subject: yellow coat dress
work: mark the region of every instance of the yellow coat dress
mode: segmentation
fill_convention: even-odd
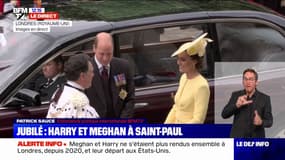
[[[209,86],[207,80],[201,75],[196,76],[192,79],[187,79],[186,74],[183,74],[180,79],[179,86],[179,87],[175,96],[174,103],[174,104],[167,117],[164,123],[168,124],[169,123],[175,123],[179,124],[183,123],[196,124],[200,124],[204,123],[204,119],[205,120],[208,107],[209,100],[210,94]]]

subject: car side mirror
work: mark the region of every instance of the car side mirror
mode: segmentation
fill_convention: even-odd
[[[27,106],[37,106],[41,105],[40,95],[39,92],[34,91],[29,89],[27,89],[23,88],[25,89],[20,89],[12,99],[11,97],[11,99],[6,106],[20,106],[18,107]]]

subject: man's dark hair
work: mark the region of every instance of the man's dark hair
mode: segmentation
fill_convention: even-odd
[[[88,55],[84,54],[78,54],[69,58],[67,62],[66,61],[64,69],[66,76],[67,80],[75,81],[79,79],[80,75],[80,73],[83,73],[88,71],[88,62],[90,61],[90,57]]]
[[[64,64],[64,61],[61,55],[52,60],[58,64]]]
[[[257,72],[253,69],[252,68],[248,68],[244,70],[243,73],[243,77],[244,79],[244,75],[248,72],[250,72],[254,74],[255,76],[255,80],[257,81],[258,80],[258,76]]]

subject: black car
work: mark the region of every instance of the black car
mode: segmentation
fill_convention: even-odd
[[[208,32],[208,37],[215,41],[208,45],[202,73],[208,80],[211,89],[211,93],[206,123],[213,124],[215,118],[221,110],[214,110],[216,98],[214,100],[215,72],[215,62],[285,62],[285,19],[272,14],[253,11],[202,11],[149,17],[115,22],[99,21],[72,21],[72,27],[52,27],[51,32],[31,33],[13,32],[14,15],[9,14],[0,20],[0,25],[4,29],[2,34],[5,39],[0,51],[0,104],[0,137],[11,137],[13,128],[12,124],[14,118],[42,118],[46,116],[49,102],[42,102],[38,106],[37,96],[23,91],[23,85],[39,72],[44,63],[60,55],[66,58],[79,52],[92,55],[92,46],[94,38],[98,32],[108,32],[113,35],[115,48],[114,56],[123,58],[129,61],[135,73],[134,81],[136,86],[135,97],[135,118],[145,118],[150,123],[162,123],[173,104],[173,96],[177,89],[180,75],[175,58],[169,57],[181,44],[191,41],[203,33]],[[275,117],[281,114],[285,111],[275,112],[275,107],[283,107],[273,102],[273,113]],[[280,99],[279,104],[285,104],[284,100]],[[281,94],[285,94],[284,88]]]

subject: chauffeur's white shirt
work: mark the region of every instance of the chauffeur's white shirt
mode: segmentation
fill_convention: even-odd
[[[74,82],[68,81],[67,83],[72,86],[77,87],[73,88],[65,85],[62,93],[57,103],[56,102],[52,102],[49,107],[47,118],[99,118],[99,116],[95,109],[91,106],[90,106],[88,97],[82,92],[77,89],[76,88],[82,89],[82,87],[78,84]]]

